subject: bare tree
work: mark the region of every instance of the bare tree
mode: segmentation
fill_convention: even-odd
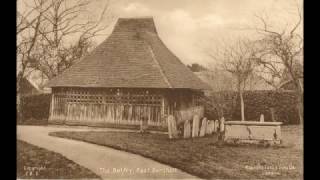
[[[237,91],[239,95],[241,108],[241,120],[243,121],[245,120],[244,111],[244,104],[243,93],[246,87],[248,80],[253,73],[255,64],[254,63],[254,59],[255,52],[253,47],[252,42],[246,39],[238,39],[234,44],[226,46],[216,52],[216,53],[212,54],[212,57],[219,62],[221,62],[223,69],[231,74],[235,78],[236,86]]]
[[[17,10],[17,65],[17,103],[18,119],[21,115],[20,85],[21,79],[36,71],[40,72],[45,75],[48,80],[60,73],[65,69],[71,66],[74,62],[87,54],[94,46],[92,39],[99,35],[104,35],[100,33],[108,27],[110,21],[106,21],[107,11],[109,6],[108,1],[106,3],[97,19],[92,19],[84,16],[90,2],[89,0],[70,1],[71,0],[35,0],[31,1],[22,1],[17,3],[24,4],[24,8]]]
[[[43,21],[43,15],[52,5],[45,0],[34,0],[34,5],[29,7],[26,11],[22,12],[17,11],[17,25],[16,29],[17,37],[17,78],[16,82],[17,86],[17,116],[18,120],[21,120],[21,96],[20,92],[21,86],[21,80],[29,75],[33,71],[29,69],[31,65],[34,60],[34,52],[36,48],[39,37],[40,26]]]
[[[42,72],[49,80],[71,66],[74,62],[87,54],[93,47],[93,43],[92,38],[100,35],[104,35],[102,32],[109,26],[109,22],[106,18],[107,11],[109,6],[108,1],[99,16],[96,20],[92,20],[89,18],[82,17],[91,1],[86,0],[82,0],[71,3],[67,0],[54,0],[51,8],[44,13],[44,21],[41,25],[39,33],[40,32],[41,37],[38,44],[39,46],[38,50],[39,56],[34,64],[33,68]]]
[[[260,34],[262,38],[257,41],[257,46],[260,48],[259,53],[256,54],[256,62],[259,66],[259,72],[265,81],[271,85],[277,88],[284,76],[288,76],[290,80],[294,85],[297,94],[298,100],[298,107],[300,122],[303,123],[303,87],[301,81],[304,73],[297,71],[297,67],[303,66],[303,38],[298,30],[301,25],[302,21],[302,17],[299,7],[298,9],[298,18],[297,22],[293,23],[291,28],[286,27],[280,30],[276,30],[272,24],[273,23],[268,22],[265,16],[261,16],[255,15],[261,24],[254,29]]]

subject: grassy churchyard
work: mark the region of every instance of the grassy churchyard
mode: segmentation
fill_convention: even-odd
[[[279,146],[266,147],[255,145],[225,145],[218,142],[216,136],[199,137],[192,139],[168,139],[168,135],[147,133],[144,134],[132,132],[69,132],[67,131],[50,133],[50,135],[55,136],[83,141],[100,145],[106,146],[125,151],[141,155],[182,170],[196,176],[203,178],[225,178],[230,179],[234,178],[247,179],[271,179],[280,179],[284,178],[289,179],[301,179],[303,176],[303,149],[302,144],[303,140],[303,131],[301,126],[291,126],[282,126],[282,134],[283,144]]]
[[[77,179],[82,178],[99,179],[101,178],[89,170],[77,164],[61,155],[47,150],[30,144],[20,140],[17,140],[17,178],[26,179]]]

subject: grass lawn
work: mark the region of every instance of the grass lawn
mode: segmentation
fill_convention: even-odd
[[[27,143],[23,141],[17,140],[17,178],[28,179],[56,179],[91,178],[101,178],[89,170],[81,166],[66,158],[61,155],[33,145]]]
[[[240,145],[236,146],[224,145],[217,142],[215,136],[211,136],[192,139],[183,139],[169,140],[167,135],[161,134],[143,134],[131,132],[62,132],[54,132],[49,135],[84,141],[110,147],[121,150],[130,152],[144,156],[179,169],[202,178],[221,178],[234,179],[232,178],[251,179],[271,178],[278,179],[303,179],[303,166],[302,130],[300,126],[284,126],[282,129],[283,142],[285,143],[281,146],[268,147]]]

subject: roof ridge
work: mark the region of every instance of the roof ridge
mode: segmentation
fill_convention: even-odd
[[[158,67],[161,75],[164,79],[164,81],[168,84],[169,88],[172,88],[172,86],[168,79],[163,71],[162,67],[156,58],[153,52],[153,50],[150,44],[146,41],[145,41],[149,51],[150,51],[151,55],[152,58]]]
[[[134,17],[118,17],[118,19],[129,19],[127,20],[134,19],[153,19],[153,16],[138,16]]]

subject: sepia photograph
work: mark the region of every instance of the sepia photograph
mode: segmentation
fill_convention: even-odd
[[[23,179],[235,179],[304,179],[303,135],[304,117],[304,0],[173,0],[17,0],[16,15],[16,124],[17,128],[16,151],[16,179]]]

